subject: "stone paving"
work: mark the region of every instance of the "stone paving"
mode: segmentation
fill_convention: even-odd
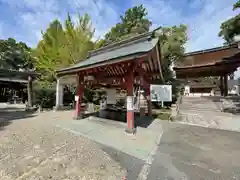
[[[178,117],[178,122],[186,124],[196,125],[206,127],[221,129],[237,131],[240,131],[240,115],[237,115],[229,113],[221,112],[217,105],[209,99],[201,97],[183,97],[182,102],[182,104],[180,104],[180,113]]]
[[[97,144],[90,140],[81,136],[77,136],[72,133],[51,125],[47,121],[51,120],[51,116],[57,116],[53,113],[45,113],[42,115],[36,116],[32,115],[27,118],[15,120],[14,112],[7,113],[5,112],[4,116],[8,121],[4,121],[4,118],[1,119],[0,124],[0,137],[1,141],[0,146],[0,180],[40,180],[53,179],[57,180],[78,179],[94,179],[118,180],[125,176],[127,172],[126,170]],[[15,109],[15,113],[22,112],[21,110],[17,111]],[[10,116],[14,116],[13,120],[11,120]]]

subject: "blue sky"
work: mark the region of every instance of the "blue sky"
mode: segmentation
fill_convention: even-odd
[[[237,14],[240,11],[232,11],[232,6],[237,0],[0,0],[0,38],[5,38],[12,37],[25,42],[30,46],[34,47],[41,38],[41,30],[45,30],[49,23],[53,20],[57,18],[63,21],[67,14],[67,12],[76,17],[76,13],[78,12],[82,14],[86,12],[91,16],[96,32],[95,36],[100,37],[119,21],[119,15],[123,13],[127,9],[135,5],[143,4],[148,9],[148,17],[153,23],[153,27],[173,25],[178,25],[182,22],[188,26],[188,34],[189,40],[186,46],[186,51],[188,52],[222,45],[223,40],[217,36],[220,29],[220,23]]]

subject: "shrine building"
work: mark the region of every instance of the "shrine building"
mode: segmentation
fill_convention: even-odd
[[[173,69],[175,71],[177,79],[181,79],[185,81],[185,95],[196,96],[207,96],[214,95],[213,90],[215,91],[219,89],[219,95],[224,96],[228,96],[229,90],[230,92],[229,85],[229,75],[235,72],[240,65],[240,52],[238,43],[232,43],[234,44],[204,50],[186,53],[184,59],[181,63],[176,65]],[[197,83],[197,80],[204,77],[219,77],[219,88],[217,84],[205,83],[206,84]]]
[[[137,86],[142,88],[146,94],[147,100],[148,116],[152,116],[152,109],[150,101],[150,84],[160,80],[161,81],[163,80],[159,39],[156,33],[158,29],[154,30],[154,31],[143,34],[115,43],[109,45],[90,52],[86,60],[81,61],[67,68],[63,69],[57,71],[57,77],[56,108],[63,106],[63,84],[76,84],[77,88],[76,92],[75,101],[76,101],[74,118],[78,119],[82,117],[82,110],[81,106],[84,88],[86,87],[94,89],[103,88],[112,90],[108,92],[107,96],[112,96],[116,95],[116,89],[119,88],[127,91],[127,106],[121,110],[126,112],[126,116],[127,126],[126,133],[135,133],[134,112],[134,90]],[[107,104],[111,104],[114,102],[107,102]]]

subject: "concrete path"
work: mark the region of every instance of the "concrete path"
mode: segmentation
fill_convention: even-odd
[[[156,146],[158,137],[162,130],[161,124],[159,124],[158,130],[154,130],[145,128],[138,127],[136,135],[132,136],[125,133],[124,131],[126,127],[126,123],[115,122],[110,120],[103,119],[95,117],[92,117],[84,119],[75,121],[64,120],[54,122],[56,126],[73,133],[77,135],[81,135],[104,145],[114,148],[125,153],[145,161],[148,157],[154,147]]]
[[[214,180],[212,179],[235,180],[240,179],[240,165],[239,161],[240,157],[239,151],[240,147],[240,133],[236,132],[227,131],[208,128],[197,127],[185,125],[169,124],[162,137],[154,160],[147,178],[149,180],[167,179],[170,180]]]

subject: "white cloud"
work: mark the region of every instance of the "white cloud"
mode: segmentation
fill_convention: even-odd
[[[189,28],[188,30],[189,40],[188,44],[186,45],[187,51],[191,51],[221,45],[222,39],[218,37],[221,22],[229,18],[235,14],[232,10],[232,6],[235,0],[194,0],[187,4],[184,2],[185,0],[174,2],[176,4],[171,4],[171,1],[163,0],[132,0],[131,6],[142,4],[146,7],[149,13],[148,16],[152,21],[154,26],[160,26],[177,25],[181,23],[187,24]],[[0,0],[9,6],[12,13],[15,17],[13,19],[18,22],[22,29],[20,33],[16,30],[11,30],[8,34],[14,37],[21,37],[21,40],[24,40],[28,42],[32,45],[36,45],[36,44],[40,37],[40,30],[45,30],[51,20],[57,18],[63,21],[69,11],[74,17],[77,12],[83,13],[87,13],[92,17],[93,25],[96,29],[96,37],[102,36],[107,31],[118,21],[119,17],[118,11],[119,7],[111,1],[103,0],[65,0],[67,1],[59,0],[22,0],[21,2],[18,0]],[[188,12],[192,11],[191,14]]]
[[[216,46],[220,46],[223,42],[222,38],[218,37],[218,34],[220,30],[220,26],[222,22],[228,19],[237,13],[237,12],[232,11],[232,7],[235,1],[231,0],[226,1],[224,0],[194,0],[189,3],[191,4],[186,4],[185,5],[183,1],[179,1],[177,6],[168,2],[170,1],[156,0],[134,0],[134,4],[144,4],[148,11],[149,17],[153,22],[155,26],[161,26],[178,25],[181,23],[188,25],[188,32],[189,40],[186,46],[187,52],[202,49],[210,48]]]
[[[95,32],[96,39],[106,33],[107,30],[116,23],[119,16],[115,10],[115,4],[108,3],[104,0],[69,0],[65,1],[61,0],[23,0],[20,2],[17,0],[0,0],[1,1],[8,5],[8,7],[12,12],[14,21],[19,24],[18,29],[13,30],[9,33],[5,34],[24,41],[29,45],[34,47],[41,38],[41,30],[45,30],[51,21],[57,18],[58,19],[63,22],[66,17],[68,11],[74,19],[76,19],[78,13],[83,14],[88,13],[92,19],[93,27],[97,28]],[[5,26],[5,29],[10,27]]]
[[[22,1],[16,0],[0,0],[9,6],[9,8],[13,15],[12,20],[14,20],[20,25],[14,30],[8,30],[11,26],[5,24],[4,31],[9,32],[6,34],[14,37],[21,37],[21,40],[24,40],[28,42],[32,45],[36,45],[36,44],[40,37],[40,30],[45,30],[51,20],[57,18],[63,21],[69,11],[71,15],[76,16],[77,12],[83,13],[87,13],[92,17],[93,25],[96,29],[96,37],[102,36],[107,31],[115,24],[117,23],[119,16],[118,10],[122,8],[115,4],[114,1],[102,0],[23,0]],[[222,39],[218,37],[221,22],[231,17],[238,12],[232,12],[232,6],[235,0],[193,0],[187,4],[186,0],[176,1],[172,4],[173,1],[161,0],[132,0],[131,6],[143,4],[148,9],[148,16],[152,21],[154,26],[160,26],[177,25],[181,23],[187,24],[189,28],[188,30],[189,40],[186,46],[187,51],[191,51],[221,45]],[[127,0],[122,3],[129,3]],[[3,24],[7,22],[7,21],[0,23]]]
[[[189,37],[189,42],[186,48],[190,51],[202,49],[209,48],[221,45],[223,42],[222,38],[218,37],[218,34],[220,30],[220,27],[221,23],[233,16],[233,15],[237,13],[232,11],[232,4],[234,3],[230,3],[226,1],[221,1],[211,0],[213,1],[208,1],[200,13],[197,17],[190,18],[187,20],[190,28],[188,29],[190,30]]]
[[[59,17],[58,13],[60,8],[57,2],[59,1],[51,0],[23,0],[19,2],[18,0],[1,0],[5,5],[9,5],[7,7],[11,13],[12,17],[8,19],[8,17],[5,22],[9,22],[10,23],[5,25],[4,30],[7,32],[5,36],[10,36],[15,38],[20,41],[20,40],[25,42],[29,45],[32,46],[36,46],[37,42],[39,41],[40,37],[39,35],[42,29],[44,30],[52,20]],[[11,25],[9,24],[13,23],[16,25]]]
[[[109,29],[111,27],[117,22],[119,15],[116,11],[116,7],[114,3],[108,2],[104,0],[68,0],[68,4],[69,4],[72,11],[75,12],[79,12],[88,13],[92,19],[93,25],[96,29],[95,35],[96,37],[97,38],[101,36],[106,33]]]

